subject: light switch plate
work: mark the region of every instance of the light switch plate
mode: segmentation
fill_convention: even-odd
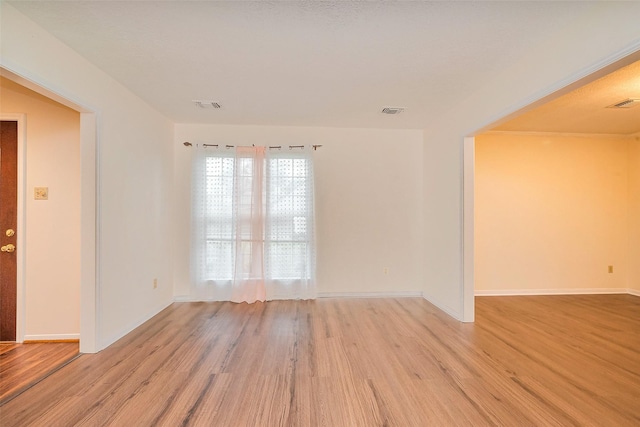
[[[37,200],[48,200],[48,187],[34,187],[34,199]]]

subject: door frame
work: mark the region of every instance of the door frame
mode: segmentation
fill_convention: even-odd
[[[26,244],[25,231],[26,206],[25,202],[26,188],[26,115],[21,113],[0,113],[0,121],[13,121],[17,122],[17,216],[16,239],[16,284],[17,288],[16,293],[16,342],[21,343],[24,341],[26,320],[25,299],[26,290],[25,279],[25,242]]]
[[[525,99],[505,110],[509,113],[502,113],[488,120],[485,125],[480,127],[462,138],[462,156],[461,161],[463,174],[462,195],[462,212],[461,223],[463,234],[461,247],[463,279],[461,283],[462,297],[463,322],[473,322],[475,315],[475,260],[477,255],[474,249],[475,232],[474,228],[475,206],[476,202],[474,193],[475,183],[475,137],[508,120],[570,92],[627,65],[640,60],[640,41],[636,41],[625,48],[560,81],[544,90]]]
[[[99,238],[98,215],[99,185],[98,172],[99,168],[98,115],[93,109],[83,106],[84,103],[72,100],[69,96],[60,94],[49,87],[47,82],[38,76],[29,76],[14,71],[0,64],[0,74],[5,77],[27,88],[64,105],[80,113],[80,159],[81,163],[80,178],[80,206],[81,210],[80,227],[80,352],[85,353],[95,353],[104,348],[99,336],[100,324],[99,254]],[[18,143],[23,140],[22,147],[18,147],[22,169],[18,171],[19,193],[18,207],[23,206],[18,219],[18,231],[24,239],[24,210],[26,199],[26,150],[26,117],[22,121],[23,125],[18,131]],[[22,253],[17,259],[20,284],[18,284],[17,329],[16,338],[24,339],[26,325],[25,294],[26,287],[24,271],[27,262],[24,256],[25,245],[18,240]],[[23,227],[21,233],[20,223]]]

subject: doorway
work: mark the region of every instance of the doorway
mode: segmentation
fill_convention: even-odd
[[[548,135],[565,135],[565,139],[580,139],[584,142],[596,137],[603,139],[602,135],[608,137],[613,143],[633,136],[638,129],[632,127],[640,122],[637,117],[630,120],[620,119],[629,116],[628,111],[611,118],[613,111],[609,105],[616,102],[618,97],[625,97],[625,91],[617,93],[613,91],[618,86],[622,89],[631,86],[612,79],[623,78],[626,74],[638,76],[634,68],[636,61],[640,60],[640,51],[633,54],[617,59],[590,75],[576,79],[574,83],[551,94],[523,108],[508,116],[477,131],[474,136],[485,135],[491,130],[498,130],[493,134],[494,140],[504,136],[508,133],[519,134],[519,138],[531,140],[538,138],[537,145],[551,148],[558,138]],[[474,252],[474,234],[479,230],[474,230],[475,207],[474,193],[476,142],[474,137],[468,137],[464,143],[464,175],[465,179],[464,196],[464,302],[465,308],[473,305],[475,294],[494,295],[503,295],[539,293],[538,289],[533,290],[508,288],[488,291],[478,289],[479,272],[474,269],[478,254]],[[601,264],[597,273],[607,286],[600,289],[593,287],[577,289],[542,289],[543,293],[571,293],[626,292],[621,281],[618,285],[609,283],[613,279],[611,261],[604,262],[599,260]],[[604,97],[597,99],[601,89],[606,89],[612,100],[608,103]],[[582,122],[565,120],[572,115],[586,118]],[[585,158],[586,144],[581,142],[580,153]],[[577,128],[562,127],[562,125],[585,126],[581,129]],[[564,111],[560,109],[550,110],[561,106],[572,106]],[[607,120],[595,120],[605,114],[609,115]],[[504,262],[505,257],[493,257]],[[506,283],[513,283],[515,280],[502,280]],[[608,175],[613,176],[619,171],[613,171]],[[623,266],[625,256],[618,256],[622,261]],[[514,127],[528,125],[520,130]],[[524,164],[512,160],[511,164]],[[574,215],[579,219],[585,215]],[[601,259],[612,259],[601,255]],[[579,110],[593,107],[593,110]],[[604,156],[591,156],[598,159]],[[619,70],[621,74],[613,77]],[[583,106],[578,105],[585,99]],[[581,266],[591,264],[583,262]],[[529,158],[532,152],[528,151]],[[568,179],[561,182],[567,183]]]
[[[10,341],[44,341],[79,340],[80,318],[80,114],[11,80],[0,79],[3,114],[12,111],[24,114],[26,133],[23,167],[19,174],[25,177],[20,193],[25,196],[16,209],[17,195],[16,187],[18,171],[14,166],[12,183],[13,187],[11,202],[3,200],[3,205],[13,206],[11,221],[7,221],[7,229],[15,227],[17,215],[24,219],[24,228],[17,235],[25,237],[25,243],[13,247],[14,255],[22,254],[21,260],[17,256],[7,257],[5,251],[2,258],[11,258],[15,264],[20,261],[24,270],[24,277],[20,285],[24,290],[24,317],[17,322],[24,324],[23,332]],[[1,229],[0,239],[5,239],[5,228]],[[15,274],[11,281],[15,283]],[[14,165],[17,159],[14,155]]]
[[[76,123],[76,135],[75,151],[76,161],[79,166],[76,170],[76,197],[79,213],[74,220],[79,230],[75,245],[77,249],[77,265],[74,272],[79,289],[76,293],[78,310],[79,326],[71,337],[53,337],[60,339],[80,339],[80,351],[84,353],[93,353],[100,350],[97,334],[97,309],[99,296],[96,290],[97,252],[96,202],[97,186],[97,130],[95,113],[81,106],[81,104],[60,96],[36,81],[27,79],[5,68],[0,68],[1,77],[32,91],[43,99],[61,104],[60,107],[72,110],[80,116]],[[35,200],[35,187],[46,187],[54,183],[64,190],[64,185],[60,186],[53,181],[47,182],[38,178],[27,186],[25,173],[20,171],[26,169],[26,154],[35,148],[31,145],[26,149],[26,130],[27,118],[25,114],[11,114],[22,109],[10,109],[3,96],[2,120],[18,119],[18,206],[25,206],[29,203],[32,211],[47,209],[59,198],[60,192],[53,189],[54,185],[49,189],[49,203]],[[32,340],[45,339],[49,337],[28,336],[25,301],[27,296],[27,282],[32,282],[31,277],[26,277],[21,251],[28,245],[21,241],[26,233],[19,232],[25,222],[24,211],[19,209],[16,251],[17,267],[17,309],[16,340],[21,342],[25,337]],[[34,136],[32,115],[29,115],[29,141],[33,140]],[[44,157],[43,164],[48,167],[56,167],[56,160]],[[49,222],[45,224],[50,230],[57,228],[57,223]],[[38,233],[47,233],[47,228],[41,228]],[[37,172],[40,168],[34,166],[31,170]],[[37,233],[32,227],[29,233]],[[64,243],[66,237],[58,240]]]

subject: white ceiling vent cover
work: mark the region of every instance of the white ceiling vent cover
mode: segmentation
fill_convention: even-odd
[[[220,109],[222,106],[218,103],[213,101],[203,100],[193,100],[193,103],[198,107],[204,109]]]
[[[636,106],[640,105],[640,99],[636,98],[630,99],[632,98],[630,98],[609,106],[606,108],[622,108],[626,109],[635,107]]]
[[[385,107],[382,109],[382,113],[384,114],[388,114],[393,115],[402,113],[405,109],[404,108],[396,107]]]

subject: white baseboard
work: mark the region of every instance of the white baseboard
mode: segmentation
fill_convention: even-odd
[[[317,298],[396,298],[417,297],[421,297],[423,296],[421,292],[321,292],[317,294]]]
[[[475,290],[475,296],[515,296],[538,295],[577,295],[600,294],[624,294],[631,293],[629,289],[623,288],[577,288],[575,289],[522,289],[500,290]]]
[[[515,296],[538,295],[574,295],[597,294],[628,294],[640,296],[640,290],[627,289],[623,288],[582,288],[578,289],[536,289],[488,290],[475,290],[475,296]],[[442,304],[425,294],[420,292],[324,292],[317,293],[317,298],[391,298],[422,297],[441,310],[453,317],[459,320],[459,315],[458,311]],[[174,296],[174,302],[192,302],[209,301],[194,299],[187,295]]]
[[[463,317],[460,312],[447,305],[440,302],[431,296],[423,293],[422,296],[423,298],[450,316],[457,320],[462,321]]]
[[[79,333],[75,334],[44,334],[24,335],[24,341],[52,341],[75,340],[80,340],[80,334]]]
[[[398,298],[415,297],[419,298],[424,296],[421,292],[321,292],[317,294],[316,298]],[[194,299],[188,295],[184,296],[174,296],[174,302],[187,302],[210,301],[208,300],[204,300]]]
[[[118,331],[103,339],[98,350],[99,351],[103,350],[128,334],[146,322],[166,308],[174,302],[171,300],[161,304],[150,310],[144,315]]]

